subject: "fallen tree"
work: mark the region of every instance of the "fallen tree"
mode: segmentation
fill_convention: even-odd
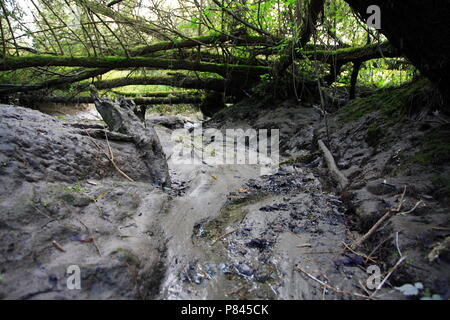
[[[213,34],[213,35],[193,37],[187,39],[167,41],[156,43],[151,45],[138,47],[133,49],[127,53],[131,56],[144,56],[161,51],[165,51],[175,49],[182,49],[191,48],[208,45],[220,45],[229,42],[234,46],[266,46],[271,47],[277,45],[279,41],[275,41],[267,37],[242,35],[236,36],[224,34]]]
[[[78,82],[102,75],[111,70],[106,68],[102,68],[98,69],[83,71],[78,74],[71,76],[65,76],[55,79],[47,81],[37,84],[30,85],[24,84],[17,85],[7,84],[0,85],[0,95],[5,95],[20,92],[24,92],[35,91],[48,88],[65,86],[65,85]]]
[[[230,82],[224,79],[214,78],[198,78],[182,75],[174,75],[172,76],[150,77],[127,77],[108,80],[102,80],[93,82],[93,85],[99,90],[109,89],[131,85],[163,85],[188,89],[197,89],[221,92],[224,92],[231,84]]]
[[[231,75],[237,75],[257,78],[261,75],[269,72],[270,68],[262,66],[237,65],[187,61],[146,57],[134,57],[130,58],[114,56],[106,57],[75,57],[44,55],[29,55],[31,56],[6,57],[0,60],[0,71],[14,70],[33,67],[47,67],[54,66],[96,68],[106,68],[115,69],[141,67],[170,70],[185,70],[216,73],[224,77]]]
[[[67,97],[47,96],[29,95],[19,97],[19,101],[28,105],[35,103],[47,103],[70,104],[91,104],[95,102],[95,98],[90,96],[76,97]],[[197,104],[202,102],[202,98],[198,96],[179,95],[174,97],[152,98],[132,98],[127,100],[133,101],[137,105],[141,106],[162,105],[187,104]]]
[[[127,10],[114,9],[104,3],[91,0],[74,0],[77,5],[95,18],[88,19],[87,23],[92,23],[92,28],[96,28],[96,23],[103,26],[114,43],[108,47],[108,41],[101,41],[102,34],[97,31],[98,40],[86,39],[81,41],[84,48],[67,57],[62,50],[55,50],[53,55],[28,54],[13,56],[6,54],[0,61],[0,72],[35,67],[74,67],[94,69],[72,76],[65,76],[36,84],[5,84],[0,87],[0,94],[34,91],[55,87],[92,78],[102,74],[103,70],[145,68],[160,70],[183,70],[218,74],[224,79],[200,76],[143,77],[96,81],[94,85],[99,91],[129,85],[163,85],[191,89],[212,91],[227,95],[242,95],[245,90],[259,82],[262,75],[271,74],[275,80],[274,95],[292,84],[296,89],[307,77],[299,76],[294,67],[292,73],[286,73],[287,68],[295,61],[315,60],[330,65],[330,73],[311,74],[315,79],[330,84],[336,80],[343,66],[348,63],[353,63],[353,71],[351,79],[351,96],[355,95],[356,81],[363,62],[374,59],[396,57],[409,50],[408,56],[414,64],[420,63],[422,72],[442,85],[448,75],[438,68],[449,65],[439,59],[431,63],[429,57],[419,63],[415,58],[411,46],[412,38],[409,34],[406,43],[402,44],[401,32],[406,32],[405,26],[396,31],[392,20],[405,6],[389,0],[377,0],[390,23],[382,30],[394,42],[394,47],[388,43],[372,44],[361,47],[341,47],[348,45],[332,34],[332,45],[328,49],[324,42],[316,45],[318,37],[328,37],[322,28],[316,28],[320,23],[323,28],[331,28],[323,20],[327,5],[325,0],[299,0],[292,4],[292,25],[283,32],[287,37],[292,36],[291,41],[281,38],[282,32],[274,36],[274,30],[247,15],[239,13],[240,5],[225,1],[213,1],[216,5],[214,10],[222,11],[223,16],[229,15],[229,26],[225,23],[219,29],[201,19],[196,21],[199,36],[191,36],[192,32],[182,33],[177,29],[161,20],[152,22]],[[366,12],[368,0],[347,0],[364,20],[367,16]],[[131,37],[129,41],[121,38],[124,31],[136,30],[139,37]],[[442,24],[442,18],[448,11],[446,6],[436,3],[436,7],[443,9],[437,22]],[[415,8],[422,8],[427,12],[437,12],[427,6],[413,1]],[[106,23],[116,23],[119,29],[113,30]],[[416,31],[417,22],[407,21]],[[69,29],[67,35],[73,37],[75,30]],[[105,22],[100,16],[108,17],[113,20]],[[440,40],[445,49],[449,41]],[[53,49],[60,43],[54,38]],[[421,39],[421,44],[429,44],[428,40]],[[202,23],[207,26],[207,31],[201,28]],[[267,60],[260,59],[261,51]],[[4,44],[5,48],[11,45],[10,41]],[[47,3],[45,7],[54,13]],[[50,34],[55,31],[49,26]],[[369,43],[375,37],[369,37]],[[83,30],[87,25],[81,25]]]
[[[307,58],[327,63],[334,63],[343,65],[350,62],[358,61],[362,62],[375,59],[400,57],[401,56],[400,52],[388,42],[384,42],[380,44],[371,44],[360,47],[352,47],[339,49],[331,51],[327,50],[303,51],[299,51],[297,54],[297,58],[301,59],[307,57]]]
[[[133,98],[139,97],[150,98],[160,98],[179,97],[183,97],[188,96],[192,97],[198,95],[198,91],[194,90],[185,91],[181,91],[177,92],[177,91],[172,92],[158,91],[152,91],[140,93],[126,92],[122,92],[115,90],[110,90],[111,93],[113,93],[118,96],[127,97],[132,99]]]
[[[35,66],[45,64],[87,66],[109,65],[111,68],[101,68],[85,71],[73,76],[67,76],[33,85],[22,84],[0,85],[0,94],[9,94],[17,92],[25,92],[60,86],[81,81],[104,74],[112,69],[113,61],[116,57],[105,58],[107,60],[85,58],[51,57],[56,59],[50,60],[48,56],[30,56],[20,60],[25,64]],[[344,48],[335,50],[297,51],[296,58],[301,59],[309,59],[331,64],[335,73],[327,77],[327,82],[333,82],[337,77],[342,66],[350,62],[361,63],[372,59],[399,57],[399,50],[386,42],[381,44],[372,44],[361,47]],[[256,66],[250,64],[254,61],[244,58],[237,58],[236,61],[248,63],[249,65],[235,64],[231,65],[205,62],[198,62],[186,60],[174,59],[169,60],[165,59],[148,60],[153,58],[138,58],[130,60],[123,58],[118,60],[118,64],[130,66],[139,66],[142,59],[142,65],[164,66],[174,69],[184,68],[191,70],[197,68],[203,70],[214,70],[219,74],[233,78],[233,73],[239,73],[243,70],[252,70],[250,79],[244,77],[244,83],[240,82],[240,86],[253,83],[257,76],[253,73],[255,69],[259,74],[266,73],[271,69],[263,65],[261,70]],[[213,78],[194,78],[181,75],[174,77],[154,77],[122,78],[111,80],[98,81],[93,84],[99,89],[107,89],[129,85],[165,85],[190,89],[201,89],[222,92],[227,88],[233,88],[232,80],[228,80]],[[224,57],[207,52],[199,52],[201,60],[217,60]],[[4,69],[20,68],[21,64],[16,57],[6,61],[10,66],[3,66]],[[169,43],[154,46],[162,49],[165,45],[170,49]],[[178,61],[177,65],[170,65],[169,61]],[[227,73],[230,66],[231,74]]]

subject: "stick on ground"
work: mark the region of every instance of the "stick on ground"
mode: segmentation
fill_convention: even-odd
[[[326,162],[332,178],[337,182],[341,190],[345,189],[349,184],[348,180],[345,176],[338,168],[336,164],[332,154],[328,148],[327,148],[322,140],[318,140],[318,144],[323,153]]]

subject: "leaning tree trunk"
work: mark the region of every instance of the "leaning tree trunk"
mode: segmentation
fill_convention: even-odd
[[[148,168],[153,178],[152,183],[165,187],[170,185],[171,182],[165,154],[163,150],[156,132],[152,126],[146,126],[142,121],[135,113],[136,104],[124,99],[117,102],[107,99],[100,99],[96,96],[95,101],[95,105],[98,111],[112,132],[117,132],[131,136],[141,157]]]
[[[410,0],[406,1],[392,0],[346,0],[364,19],[368,19],[367,8],[371,5],[378,5],[381,9],[381,18],[382,28],[381,32],[387,37],[392,44],[402,51],[421,72],[425,76],[438,85],[444,95],[449,97],[448,88],[450,80],[450,0]]]

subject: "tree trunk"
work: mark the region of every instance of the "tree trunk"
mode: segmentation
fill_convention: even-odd
[[[195,78],[182,75],[173,75],[175,76],[153,77],[118,78],[111,80],[101,80],[93,83],[98,90],[108,89],[131,85],[163,85],[188,89],[197,89],[224,92],[226,88],[230,86],[230,82],[223,79],[213,78]]]
[[[24,92],[35,91],[48,88],[64,86],[68,84],[77,82],[88,79],[107,73],[110,69],[101,68],[88,71],[81,72],[77,75],[73,76],[62,77],[54,80],[50,80],[39,84],[31,85],[8,85],[4,88],[1,88],[5,85],[0,85],[0,95],[5,95],[20,92]]]
[[[351,77],[350,88],[349,98],[350,100],[354,100],[356,96],[356,88],[359,72],[362,65],[362,62],[360,61],[355,61],[354,64],[352,73]]]
[[[232,75],[246,76],[252,78],[259,78],[261,74],[269,73],[270,69],[268,67],[258,66],[233,65],[186,61],[169,59],[165,59],[142,57],[124,58],[126,57],[74,57],[60,56],[38,55],[29,55],[31,56],[13,57],[6,57],[0,61],[0,71],[14,70],[23,68],[38,67],[63,66],[70,67],[103,68],[118,69],[123,68],[144,67],[171,70],[186,70],[216,73],[224,77]]]
[[[378,5],[381,9],[381,19],[382,27],[381,32],[388,38],[390,42],[409,58],[412,63],[427,77],[433,82],[438,85],[441,91],[447,98],[449,97],[448,88],[450,81],[450,30],[449,26],[450,8],[450,1],[446,0],[411,0],[407,1],[389,0],[346,0],[352,7],[365,21],[368,18],[367,9],[370,5]]]
[[[22,104],[27,105],[32,105],[35,103],[49,103],[72,104],[90,104],[95,103],[95,98],[91,97],[77,97],[71,98],[61,97],[45,96],[29,95],[27,96],[23,96],[19,98]],[[180,95],[173,97],[147,98],[134,98],[128,99],[133,101],[137,105],[145,106],[160,105],[188,104],[197,104],[202,102],[202,98],[193,96]]]
[[[94,102],[97,109],[111,131],[127,135],[132,137],[140,156],[143,160],[150,172],[153,179],[152,183],[165,187],[169,187],[171,183],[168,167],[165,154],[163,150],[156,132],[152,126],[146,126],[142,120],[135,114],[136,105],[126,100],[122,100],[119,102],[114,102],[108,99],[100,99],[96,97]]]

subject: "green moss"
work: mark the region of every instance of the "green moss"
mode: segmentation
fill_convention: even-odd
[[[432,179],[432,183],[437,188],[436,193],[438,196],[442,196],[450,198],[450,173],[449,175],[437,176]]]
[[[65,116],[56,116],[57,119],[64,121],[68,121],[68,118]]]
[[[292,158],[282,162],[278,165],[285,165],[301,163],[309,163],[314,160],[317,155],[317,153],[311,153],[313,154],[309,154],[297,157]]]
[[[450,125],[446,125],[435,129],[431,132],[421,139],[420,144],[419,151],[415,153],[414,159],[415,161],[425,165],[437,165],[446,163],[450,163]]]
[[[0,71],[5,71],[31,67],[48,66],[100,68],[121,68],[144,67],[177,70],[188,70],[195,71],[216,73],[220,75],[231,71],[246,74],[249,72],[256,75],[270,72],[270,67],[247,65],[225,64],[201,62],[201,63],[184,60],[165,59],[146,57],[135,57],[129,58],[118,56],[92,57],[80,56],[70,56],[34,55],[26,55],[28,56],[7,57],[0,60]]]
[[[224,234],[228,227],[240,224],[249,212],[246,206],[255,202],[259,201],[265,197],[262,195],[254,195],[246,197],[233,199],[233,202],[225,206],[221,211],[220,215],[216,218],[206,224],[204,228],[204,232],[203,236],[207,239],[216,239],[220,236]]]
[[[81,188],[81,183],[79,182],[78,181],[75,185],[71,186],[64,187],[64,190],[67,191],[71,191],[79,193],[84,193],[85,191],[85,190],[82,186]]]
[[[74,203],[76,199],[75,196],[69,193],[68,193],[61,195],[61,199],[70,204]]]
[[[308,51],[304,51],[304,54],[308,56],[312,56],[316,55],[321,56],[350,56],[355,53],[360,52],[364,53],[370,50],[373,50],[379,48],[380,44],[368,44],[370,45],[351,47],[338,49],[333,51],[334,50],[322,50]],[[390,45],[387,43],[383,43],[382,45],[383,47],[387,47]]]
[[[369,114],[376,112],[380,112],[379,121],[380,124],[391,125],[401,120],[406,115],[412,112],[418,98],[428,96],[431,88],[427,79],[422,79],[414,82],[409,83],[397,88],[390,88],[377,90],[376,92],[368,97],[356,99],[341,109],[339,113],[339,122],[344,123],[348,123],[356,121]],[[420,100],[425,100],[425,98]]]

